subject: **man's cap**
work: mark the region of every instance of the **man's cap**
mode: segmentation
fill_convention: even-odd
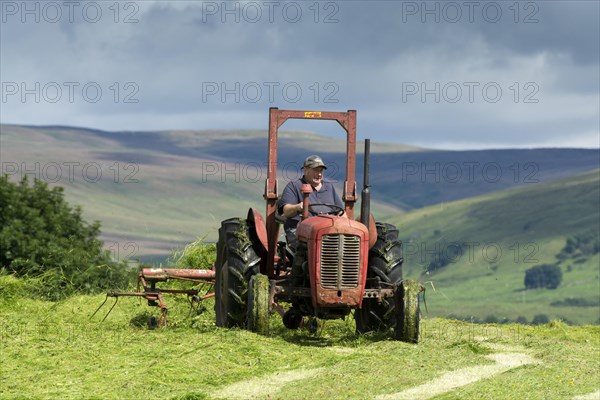
[[[309,155],[304,161],[303,169],[304,168],[313,168],[322,167],[327,170],[327,167],[320,156],[316,155]]]

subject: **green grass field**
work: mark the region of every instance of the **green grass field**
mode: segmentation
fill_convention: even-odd
[[[438,399],[474,398],[495,399],[571,399],[575,396],[593,393],[600,389],[599,349],[600,327],[569,327],[559,322],[541,326],[507,325],[482,325],[425,317],[421,326],[421,344],[415,345],[394,341],[384,334],[355,336],[353,320],[326,322],[314,336],[304,330],[287,331],[277,316],[272,316],[270,334],[265,337],[244,330],[215,328],[212,300],[206,300],[204,313],[191,313],[185,299],[168,298],[170,326],[166,329],[149,330],[145,325],[146,318],[157,311],[132,298],[121,299],[107,319],[100,323],[107,306],[90,321],[90,316],[105,296],[78,296],[54,303],[10,295],[15,281],[5,276],[0,279],[0,341],[1,373],[0,398],[13,399],[137,399],[144,398],[167,399],[256,398],[287,399],[371,399],[401,393],[424,384],[426,391],[438,391]],[[455,383],[478,371],[498,367],[492,375],[452,389],[439,380],[450,373]],[[511,357],[522,361],[504,367],[490,357]]]

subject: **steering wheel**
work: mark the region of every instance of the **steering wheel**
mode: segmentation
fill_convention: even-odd
[[[309,213],[315,216],[318,215],[331,215],[340,216],[344,214],[344,208],[338,206],[334,204],[318,203],[314,203],[316,204],[309,204]],[[329,211],[321,212],[317,212],[311,209],[312,207],[316,207],[319,206],[329,207],[330,209]]]

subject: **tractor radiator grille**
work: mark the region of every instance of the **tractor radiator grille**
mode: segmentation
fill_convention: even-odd
[[[327,234],[322,236],[320,273],[321,281],[321,286],[326,289],[333,289],[338,290],[354,288],[358,286],[360,263],[360,237],[355,235],[341,234]]]

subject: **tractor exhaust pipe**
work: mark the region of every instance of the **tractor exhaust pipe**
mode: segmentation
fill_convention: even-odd
[[[361,223],[364,224],[369,230],[370,212],[370,200],[369,177],[370,148],[370,139],[365,139],[364,158],[364,167],[363,184],[363,188],[361,194]]]

